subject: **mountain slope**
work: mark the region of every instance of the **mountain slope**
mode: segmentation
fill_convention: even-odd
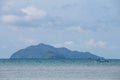
[[[97,59],[101,58],[101,57],[94,55],[89,52],[82,52],[76,51],[72,51],[68,49],[63,47],[64,48],[56,48],[52,46],[44,44],[41,43],[41,44],[35,46],[31,46],[24,49],[22,49],[14,53],[10,58],[13,59],[19,59],[24,58],[22,59],[26,58],[30,59],[28,58],[33,58],[48,59]]]

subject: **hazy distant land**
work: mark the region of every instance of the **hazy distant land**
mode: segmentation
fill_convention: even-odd
[[[24,59],[28,58],[26,59],[30,58],[34,58],[47,59],[99,59],[103,57],[100,57],[89,52],[85,52],[73,51],[66,48],[65,47],[57,48],[50,45],[48,45],[41,43],[41,44],[34,46],[30,46],[24,49],[22,49],[14,53],[10,58],[13,59],[19,59],[24,58]]]

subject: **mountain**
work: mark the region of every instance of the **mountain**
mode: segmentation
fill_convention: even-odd
[[[86,52],[72,51],[64,47],[60,48],[58,48],[48,45],[42,43],[40,44],[35,46],[31,46],[24,49],[22,49],[14,53],[10,58],[13,59],[24,59],[28,58],[26,59],[33,58],[48,59],[100,59],[101,57],[95,55],[90,53],[91,52]]]

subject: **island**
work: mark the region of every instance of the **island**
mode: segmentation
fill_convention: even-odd
[[[38,58],[36,59],[93,59],[98,60],[96,59],[100,59],[103,57],[100,57],[89,52],[83,52],[77,51],[73,51],[67,48],[63,47],[57,48],[53,46],[41,43],[40,44],[32,46],[30,46],[24,49],[22,49],[18,51],[11,55],[10,59],[32,59],[30,58],[34,59]]]

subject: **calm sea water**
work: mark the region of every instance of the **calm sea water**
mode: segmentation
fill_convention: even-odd
[[[110,62],[108,63],[100,63],[93,60],[63,60],[65,59],[57,60],[53,60],[49,59],[45,60],[36,59],[26,60],[9,60],[1,59],[0,62],[0,80],[120,80],[120,60],[110,60]]]

